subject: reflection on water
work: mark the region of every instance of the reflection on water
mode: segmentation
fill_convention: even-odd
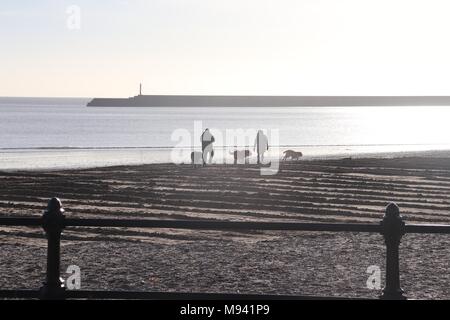
[[[272,142],[269,157],[278,159],[280,150],[291,149],[302,151],[306,157],[340,156],[358,154],[450,149],[450,107],[329,107],[225,108],[88,108],[72,102],[59,105],[57,100],[47,104],[40,100],[34,104],[32,99],[23,104],[10,99],[7,104],[0,102],[0,168],[82,167],[103,165],[130,164],[171,161],[170,149],[178,143],[170,138],[176,129],[184,129],[193,134],[195,121],[201,121],[204,128],[209,127],[212,133],[219,135],[230,129],[256,129],[278,130],[280,141]],[[227,159],[229,150],[220,148],[220,143],[216,143],[216,161]],[[189,162],[190,149],[182,156]],[[197,143],[198,137],[192,136],[192,140]]]

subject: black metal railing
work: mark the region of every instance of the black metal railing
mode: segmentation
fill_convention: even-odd
[[[53,197],[49,202],[46,210],[41,218],[9,217],[0,217],[0,225],[7,226],[19,226],[40,227],[44,229],[48,241],[46,278],[44,284],[40,290],[0,290],[0,298],[28,298],[51,299],[83,298],[102,299],[262,299],[339,299],[334,297],[323,297],[276,295],[259,295],[204,293],[143,292],[135,291],[66,290],[60,278],[60,246],[61,234],[64,228],[81,226],[90,227],[166,228],[177,229],[230,230],[265,230],[298,231],[349,232],[381,233],[384,237],[386,248],[386,269],[385,286],[380,297],[382,299],[406,299],[400,285],[399,254],[399,247],[402,236],[406,233],[450,234],[450,225],[426,224],[405,224],[395,203],[391,203],[387,206],[382,220],[378,224],[348,223],[310,223],[280,222],[246,222],[212,221],[155,220],[145,219],[141,220],[123,219],[84,219],[66,218],[60,200]]]

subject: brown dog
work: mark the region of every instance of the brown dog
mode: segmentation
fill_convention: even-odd
[[[284,154],[283,161],[284,161],[290,158],[290,159],[294,160],[298,160],[299,158],[303,156],[302,152],[297,152],[293,150],[287,150],[283,152]]]

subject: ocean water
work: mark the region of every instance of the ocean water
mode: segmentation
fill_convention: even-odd
[[[215,149],[215,162],[231,161],[230,152],[236,149],[253,148],[255,131],[262,128],[269,137],[270,150],[267,156],[270,159],[279,158],[283,150],[290,149],[301,151],[305,158],[354,156],[395,152],[408,152],[428,150],[450,150],[450,107],[315,107],[231,108],[150,108],[84,107],[89,99],[25,98],[0,98],[0,170],[14,169],[69,168],[124,164],[133,164],[163,162],[190,162],[189,154],[193,150],[200,150],[200,135],[202,130],[208,127],[216,138]]]

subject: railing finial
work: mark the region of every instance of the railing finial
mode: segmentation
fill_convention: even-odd
[[[64,213],[64,209],[62,208],[62,204],[59,198],[55,197],[54,197],[49,200],[47,208],[44,213],[53,214],[62,214]]]
[[[399,207],[396,203],[392,202],[391,202],[387,205],[385,215],[385,219],[388,217],[392,218],[396,218],[400,216],[400,212]]]

